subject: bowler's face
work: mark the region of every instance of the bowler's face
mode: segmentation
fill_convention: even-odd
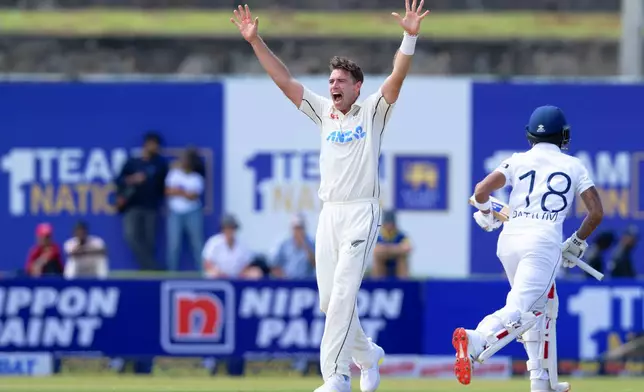
[[[340,69],[333,69],[329,78],[329,83],[330,93],[333,104],[336,109],[344,113],[346,113],[356,101],[360,92],[361,82],[356,82],[348,71]]]

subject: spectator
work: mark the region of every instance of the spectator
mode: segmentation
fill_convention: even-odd
[[[280,245],[276,254],[271,263],[271,271],[273,276],[282,278],[295,279],[306,279],[315,277],[315,249],[313,240],[307,236],[304,218],[300,215],[295,215],[292,221],[292,236],[283,241]]]
[[[195,170],[199,164],[199,158],[195,149],[186,149],[181,156],[178,164],[170,170],[166,179],[166,194],[168,198],[168,211],[167,230],[168,252],[167,258],[168,270],[177,271],[182,249],[183,232],[186,232],[194,261],[194,265],[201,268],[201,251],[203,247],[203,209],[201,199],[204,189],[204,177]]]
[[[615,235],[611,232],[607,231],[599,234],[595,239],[595,241],[591,244],[586,253],[586,260],[591,267],[604,274],[604,254],[613,244],[615,240]],[[590,279],[594,279],[591,275],[587,274],[585,275]],[[568,270],[567,268],[563,268],[561,269]]]
[[[221,227],[221,233],[214,235],[207,240],[202,253],[203,263],[203,269],[206,276],[210,278],[242,278],[257,279],[263,276],[261,269],[250,264],[253,262],[253,254],[236,238],[236,234],[239,227],[237,220],[231,215],[227,215],[222,218]]]
[[[403,279],[409,276],[408,258],[412,249],[410,242],[405,234],[398,229],[394,211],[389,211],[384,213],[380,232],[374,254],[374,264],[372,274],[373,278],[396,278]]]
[[[615,278],[632,278],[636,277],[636,272],[633,265],[632,253],[638,241],[638,230],[636,226],[629,226],[621,238],[619,243],[616,248],[611,261],[610,268],[611,276]]]
[[[117,210],[123,214],[124,234],[126,240],[142,270],[155,270],[160,268],[155,258],[156,228],[159,214],[159,209],[165,197],[165,178],[168,171],[167,161],[160,155],[161,137],[157,134],[152,132],[145,135],[141,157],[131,157],[125,164],[116,180],[117,188]]]
[[[108,273],[108,268],[107,249],[104,240],[99,237],[93,235],[89,235],[88,226],[85,222],[78,222],[74,229],[73,237],[67,240],[64,244],[63,248],[67,258],[64,270],[64,275],[66,279],[83,278],[96,278],[103,279],[107,277]]]
[[[62,261],[60,248],[53,240],[53,227],[48,223],[40,223],[36,228],[37,243],[31,249],[28,256],[25,270],[28,275],[33,277],[48,276],[62,276],[64,267]]]

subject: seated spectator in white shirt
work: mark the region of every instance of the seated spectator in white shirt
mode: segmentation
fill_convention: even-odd
[[[74,236],[66,241],[63,246],[67,259],[65,264],[64,275],[66,279],[83,278],[98,278],[102,279],[107,277],[109,268],[108,266],[107,249],[104,240],[99,237],[93,235],[89,235],[87,223],[79,222],[75,225]]]
[[[251,266],[254,254],[236,239],[236,233],[239,228],[237,220],[231,215],[227,215],[223,217],[221,224],[221,233],[214,235],[207,240],[202,253],[203,263],[203,268],[205,276],[211,278],[229,278],[233,279],[238,278],[258,279],[263,276],[263,272],[257,267]]]
[[[167,228],[167,266],[169,271],[177,271],[183,247],[183,233],[187,234],[189,246],[194,260],[194,266],[200,269],[201,252],[204,244],[203,211],[201,197],[204,190],[204,177],[196,171],[199,164],[199,158],[195,149],[185,149],[178,163],[169,172],[165,182],[168,207]]]
[[[281,277],[291,279],[309,279],[315,277],[315,248],[313,240],[307,236],[304,219],[302,215],[297,215],[293,217],[291,224],[292,228],[292,235],[281,243],[275,257],[271,260],[272,275],[276,277]]]

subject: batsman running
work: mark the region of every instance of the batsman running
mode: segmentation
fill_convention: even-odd
[[[271,52],[258,33],[259,18],[254,19],[248,6],[239,6],[231,20],[250,44],[263,68],[287,97],[319,127],[321,140],[319,197],[323,203],[316,234],[316,273],[321,310],[327,315],[320,350],[321,367],[324,383],[316,392],[347,392],[351,390],[349,365],[352,358],[361,371],[360,387],[363,392],[374,392],[380,384],[379,367],[384,357],[384,350],[367,337],[360,324],[356,304],[357,296],[367,264],[372,258],[381,218],[379,172],[379,157],[386,126],[391,117],[393,107],[399,96],[403,82],[410,68],[421,23],[430,11],[423,11],[423,1],[417,6],[416,0],[412,4],[407,0],[405,16],[392,14],[404,31],[402,42],[394,58],[393,71],[376,93],[366,97],[361,103],[357,102],[364,79],[362,69],[351,60],[335,56],[330,63],[329,91],[330,99],[313,93],[294,78],[284,64]]]
[[[532,147],[527,152],[515,153],[475,187],[472,204],[480,211],[474,213],[475,223],[488,232],[498,228],[502,225],[491,213],[490,194],[505,186],[511,186],[509,217],[498,238],[497,253],[511,285],[505,306],[484,318],[474,330],[458,328],[453,333],[453,344],[456,351],[455,375],[461,384],[470,384],[473,361],[483,361],[515,339],[522,342],[527,353],[532,392],[565,392],[571,390],[568,383],[558,382],[556,342],[556,323],[558,311],[558,300],[555,284],[555,277],[560,266],[571,268],[576,265],[571,256],[581,258],[587,247],[586,240],[597,227],[603,218],[603,209],[598,193],[585,168],[579,159],[563,153],[570,141],[570,130],[562,110],[553,106],[541,106],[533,112],[526,128],[528,140]],[[588,211],[587,215],[578,230],[562,244],[562,226],[576,195],[580,196]]]

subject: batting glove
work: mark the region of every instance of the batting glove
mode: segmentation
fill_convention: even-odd
[[[562,254],[568,252],[572,255],[578,258],[582,258],[582,257],[586,250],[588,246],[587,242],[578,238],[575,231],[572,236],[565,241],[562,246]]]
[[[474,221],[484,230],[490,232],[494,230],[499,228],[503,223],[499,220],[494,218],[492,213],[484,214],[480,211],[478,211],[473,214]]]
[[[562,255],[562,266],[565,268],[572,268],[576,267],[576,263],[571,259],[566,255],[571,255],[571,253],[567,252],[563,252]]]

